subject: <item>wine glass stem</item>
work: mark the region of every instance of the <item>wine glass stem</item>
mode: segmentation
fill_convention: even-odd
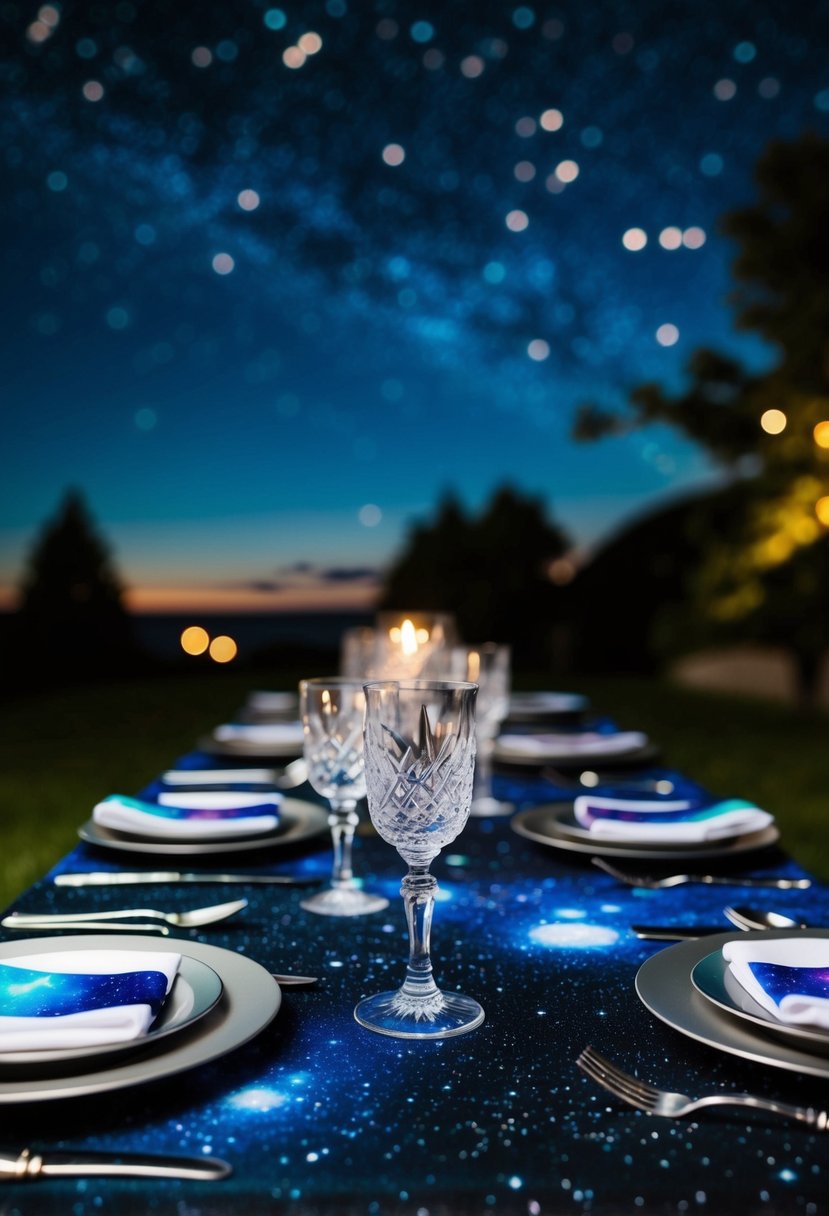
[[[331,886],[339,888],[350,888],[354,886],[354,880],[352,866],[352,846],[358,818],[355,800],[342,801],[336,802],[331,799],[331,813],[328,820],[333,844],[333,860]]]
[[[410,866],[409,871],[402,881],[401,892],[404,902],[410,942],[410,952],[405,980],[401,992],[412,997],[423,999],[438,992],[432,973],[430,954],[430,937],[437,882],[426,867]]]

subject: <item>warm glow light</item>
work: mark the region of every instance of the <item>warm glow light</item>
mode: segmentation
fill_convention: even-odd
[[[818,519],[822,525],[829,527],[829,496],[824,496],[819,499],[815,506],[815,512]]]
[[[706,243],[706,233],[701,227],[693,226],[685,230],[682,236],[682,242],[687,249],[699,249]]]
[[[829,448],[829,421],[821,421],[814,427],[813,434],[815,442],[818,446],[825,449]]]
[[[548,566],[547,571],[550,581],[556,585],[563,586],[571,582],[575,577],[577,570],[575,563],[571,558],[566,557],[562,557],[553,560]]]
[[[647,244],[647,235],[643,229],[636,227],[627,230],[622,237],[622,244],[627,250],[636,252],[644,249]]]
[[[423,627],[416,628],[416,639],[419,645],[425,645],[429,640],[429,630]]]
[[[216,663],[226,663],[231,661],[236,657],[238,650],[236,642],[230,637],[226,635],[219,635],[210,642],[209,651],[210,656]]]
[[[786,428],[787,420],[785,413],[781,410],[773,408],[765,411],[760,418],[760,425],[765,432],[771,434],[779,434]]]
[[[417,632],[412,621],[407,618],[401,624],[399,633],[400,637],[400,645],[403,656],[409,657],[417,653],[418,647]]]
[[[462,74],[468,78],[475,78],[481,75],[485,68],[485,61],[479,56],[475,55],[471,55],[466,57],[461,61],[460,68]]]
[[[204,653],[208,648],[210,641],[207,631],[198,626],[190,626],[183,631],[180,638],[180,643],[183,650],[190,655],[199,655]]]
[[[93,102],[100,101],[104,95],[104,89],[100,82],[95,80],[90,80],[85,83],[82,90],[83,95],[86,100]]]

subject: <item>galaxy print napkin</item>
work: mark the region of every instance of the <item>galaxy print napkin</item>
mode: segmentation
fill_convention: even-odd
[[[729,941],[722,947],[722,953],[733,976],[741,986],[763,1009],[782,1022],[794,1025],[807,1025],[829,1030],[829,939],[804,936],[765,941],[756,939]]]
[[[82,950],[67,952],[50,952],[16,957],[0,963],[0,1052],[70,1049],[129,1041],[145,1034],[160,1011],[180,965],[181,955],[173,952],[128,952],[113,950]]]
[[[691,843],[722,839],[760,830],[773,822],[772,815],[743,800],[733,799],[718,801],[616,798],[593,795],[581,795],[574,800],[574,815],[577,822],[598,838],[646,843]]]
[[[159,794],[157,803],[117,794],[110,795],[93,808],[93,822],[103,827],[156,839],[225,839],[274,831],[278,827],[281,796],[276,792],[249,793],[234,791],[179,791]]]
[[[501,734],[498,739],[498,748],[523,756],[543,760],[566,759],[572,757],[594,758],[617,755],[644,747],[648,742],[648,735],[638,731],[622,731],[603,733],[595,731],[581,732],[560,731],[535,734]]]

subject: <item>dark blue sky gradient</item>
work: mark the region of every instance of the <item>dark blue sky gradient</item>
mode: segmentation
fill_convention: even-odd
[[[752,166],[769,139],[829,128],[829,4],[729,1],[536,5],[330,0],[326,3],[101,3],[0,3],[4,388],[6,468],[0,524],[0,594],[8,598],[36,532],[69,484],[82,488],[139,606],[241,601],[255,583],[292,584],[309,603],[319,575],[332,566],[382,566],[395,552],[410,520],[424,516],[448,487],[474,510],[505,480],[542,497],[579,545],[606,535],[624,519],[712,475],[704,455],[661,428],[585,447],[569,440],[573,408],[586,397],[617,404],[643,378],[678,384],[689,353],[702,342],[763,360],[770,354],[733,330],[725,299],[733,250],[715,230],[722,211],[752,199]],[[323,43],[299,68],[286,67],[282,54],[312,31]],[[358,602],[368,584],[322,579],[323,593]],[[699,247],[662,248],[659,237],[668,227]],[[648,234],[645,249],[630,252],[621,238],[636,227]],[[249,602],[266,609],[286,600],[260,589]],[[656,338],[665,324],[679,332],[670,346]],[[256,191],[259,205],[244,209],[242,191]]]

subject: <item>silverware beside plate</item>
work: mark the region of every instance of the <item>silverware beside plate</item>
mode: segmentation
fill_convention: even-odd
[[[15,1157],[0,1154],[0,1181],[27,1181],[51,1177],[79,1177],[86,1176],[179,1178],[200,1181],[214,1181],[224,1179],[232,1173],[231,1164],[217,1158],[165,1157],[138,1155],[66,1153],[45,1158],[26,1147]]]
[[[76,887],[122,885],[180,883],[231,884],[264,884],[302,886],[317,885],[326,880],[320,877],[309,876],[245,874],[171,871],[140,871],[136,872],[118,871],[66,873],[55,876],[53,881],[56,886]]]

